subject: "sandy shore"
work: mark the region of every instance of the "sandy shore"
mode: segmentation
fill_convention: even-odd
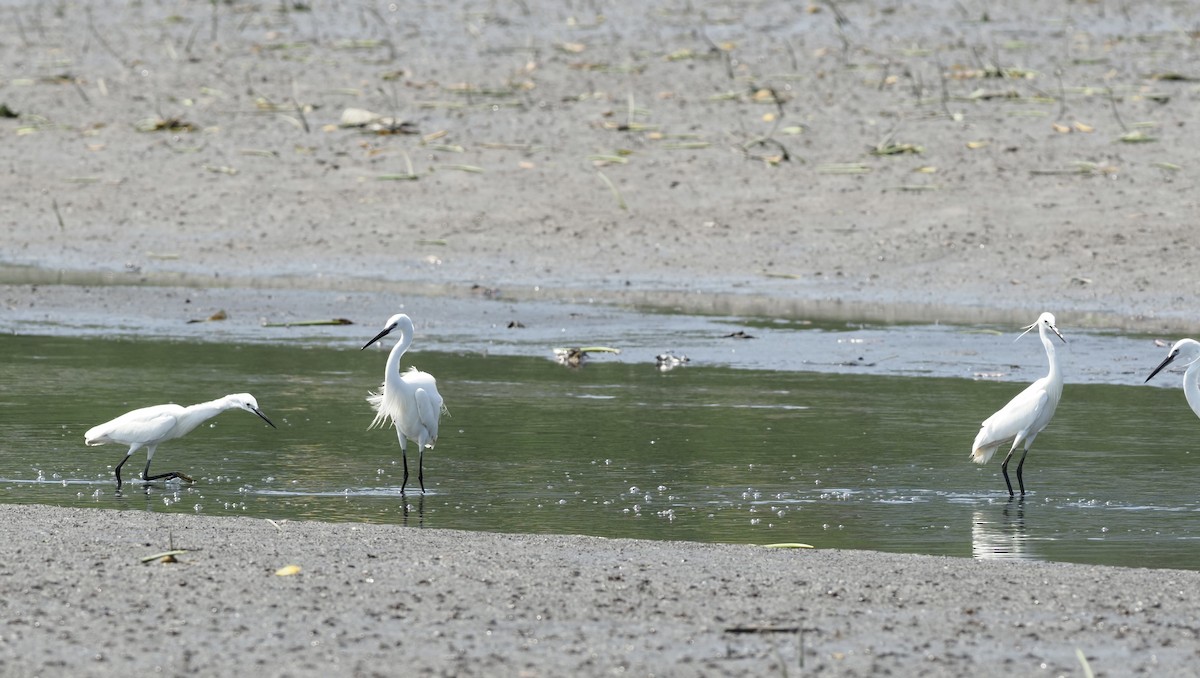
[[[16,3],[0,35],[7,70],[0,74],[0,102],[19,118],[0,118],[5,154],[2,262],[40,268],[35,280],[270,287],[437,289],[468,295],[475,285],[515,294],[596,295],[705,311],[717,300],[752,299],[745,309],[784,315],[850,312],[893,320],[1033,317],[1053,309],[1064,326],[1100,313],[1099,324],[1146,329],[1200,329],[1190,291],[1196,199],[1187,188],[1200,132],[1193,120],[1196,7],[1153,5],[1129,12],[1099,2],[1048,9],[1033,0],[994,2],[836,3],[844,22],[824,3],[765,2],[735,10],[723,3],[601,3],[578,7],[531,0],[504,4],[430,6],[415,14],[378,7],[311,3],[311,11],[281,11],[278,5],[105,4],[56,12],[37,3]],[[416,134],[383,134],[339,125],[347,108],[405,120]]]
[[[56,324],[100,312],[111,318],[196,314],[186,291],[215,291],[238,319],[337,316],[351,293],[639,304],[698,312],[1025,324],[1043,309],[1057,312],[1060,326],[1194,333],[1195,194],[1196,6],[1070,3],[1050,8],[1034,1],[881,3],[553,2],[422,4],[420,12],[356,3],[92,3],[7,3],[0,26],[1,132],[0,297],[7,312]],[[449,675],[877,675],[1080,674],[1077,647],[1099,675],[1194,674],[1198,573],[580,538],[468,534],[368,525],[325,525],[4,505],[6,556],[0,564],[0,674],[393,675],[402,670]],[[346,109],[362,109],[408,122],[400,135],[340,126]],[[190,551],[175,565],[139,565],[139,557],[165,550],[171,540]],[[272,290],[303,290],[299,307],[272,308]],[[746,625],[802,632],[729,633]],[[288,563],[304,568],[296,577],[272,574]]]
[[[0,570],[0,599],[5,610],[0,656],[6,675],[396,675],[741,675],[1082,675],[1077,648],[1098,675],[1193,675],[1197,654],[1196,610],[1200,608],[1200,573],[1052,564],[987,562],[924,556],[614,540],[587,537],[483,534],[372,525],[272,522],[266,520],[2,505],[10,543]],[[190,550],[172,564],[139,562],[172,546]],[[277,570],[299,565],[299,574],[279,577]]]

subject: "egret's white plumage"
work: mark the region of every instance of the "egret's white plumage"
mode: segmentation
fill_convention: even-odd
[[[1002,471],[1011,497],[1013,492],[1007,471],[1008,463],[1017,447],[1023,444],[1024,451],[1016,470],[1022,497],[1025,493],[1022,474],[1025,457],[1037,436],[1051,420],[1061,397],[1063,378],[1048,331],[1056,335],[1066,344],[1065,339],[1056,327],[1054,315],[1047,312],[1041,314],[1036,322],[1027,327],[1017,339],[1036,327],[1045,349],[1049,365],[1048,375],[1035,381],[1000,410],[984,421],[975,439],[970,460],[980,464],[986,464],[1001,445],[1011,441],[1012,445],[1002,464]]]
[[[400,336],[388,357],[383,385],[378,393],[370,393],[367,399],[377,412],[369,428],[386,426],[389,420],[395,425],[402,453],[404,472],[401,490],[403,494],[409,476],[406,453],[407,438],[417,443],[419,452],[418,477],[423,494],[423,454],[426,448],[433,449],[437,440],[440,415],[445,408],[434,377],[413,367],[402,373],[399,368],[400,360],[412,343],[414,331],[413,321],[406,314],[397,314],[389,318],[382,331],[361,348],[365,349],[393,331],[399,330]]]
[[[244,409],[257,415],[274,428],[275,426],[259,408],[256,399],[248,393],[228,395],[218,399],[185,407],[177,404],[167,404],[140,408],[126,413],[108,422],[93,427],[85,433],[85,444],[92,446],[114,443],[131,445],[129,449],[115,470],[118,490],[122,486],[121,468],[134,452],[145,446],[147,453],[147,462],[143,474],[143,481],[178,478],[192,482],[192,478],[177,471],[150,476],[149,467],[158,445],[165,441],[182,437],[207,420],[229,409]]]
[[[1177,360],[1183,365],[1187,366],[1183,379],[1183,387],[1187,401],[1193,411],[1200,417],[1200,343],[1190,338],[1186,338],[1178,341],[1172,346],[1167,356],[1152,372],[1146,379],[1144,383],[1148,381],[1169,365]]]

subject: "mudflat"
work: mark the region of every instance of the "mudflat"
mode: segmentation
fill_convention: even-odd
[[[97,4],[82,6],[10,3],[0,41],[6,67],[0,75],[1,133],[5,140],[3,263],[7,281],[345,289],[500,289],[514,296],[604,297],[701,311],[733,305],[780,314],[841,313],[885,319],[1030,320],[1045,309],[1067,326],[1195,329],[1191,278],[1196,200],[1188,190],[1199,140],[1193,117],[1196,8],[1183,5],[1126,7],[1084,2],[1052,8],[1031,0],[978,3],[610,2],[575,5],[524,0],[515,3],[341,6],[335,3]]]

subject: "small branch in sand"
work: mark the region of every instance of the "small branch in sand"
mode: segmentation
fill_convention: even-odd
[[[65,226],[64,221],[61,215],[56,199],[52,199],[52,207],[58,223],[60,231],[65,231]]]
[[[776,165],[782,162],[791,160],[791,154],[783,143],[774,138],[785,116],[783,105],[784,101],[775,88],[771,87],[757,89],[754,98],[759,98],[758,94],[765,91],[770,97],[775,106],[776,110],[771,129],[766,135],[748,141],[742,144],[741,149],[743,155],[749,159],[762,160],[772,165]],[[751,153],[751,149],[761,146],[772,146],[778,150],[778,154],[770,155],[759,155]]]
[[[628,207],[620,192],[612,181],[601,171],[597,171],[597,174],[609,189],[616,200],[620,209],[624,210],[628,210]]]
[[[1107,87],[1106,90],[1107,94],[1114,117],[1124,132],[1128,134],[1130,131],[1121,118],[1117,105],[1115,96],[1111,87]]]
[[[88,13],[88,27],[101,46],[115,59],[123,66],[127,68],[131,68],[130,63],[124,59],[121,55],[116,52],[97,29],[94,24],[91,10],[89,8]]]

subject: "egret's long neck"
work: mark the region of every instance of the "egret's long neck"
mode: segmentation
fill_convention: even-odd
[[[389,387],[394,383],[398,383],[400,379],[400,373],[399,366],[402,357],[410,346],[412,342],[412,328],[401,325],[398,329],[400,336],[390,353],[387,361],[385,375],[385,385]]]
[[[1039,324],[1039,334],[1047,355],[1049,367],[1049,372],[1048,376],[1053,381],[1061,381],[1061,373],[1056,354],[1055,347],[1044,324]]]
[[[180,416],[179,435],[183,435],[194,429],[202,423],[233,406],[228,403],[226,397],[193,405],[184,408],[184,413]]]

